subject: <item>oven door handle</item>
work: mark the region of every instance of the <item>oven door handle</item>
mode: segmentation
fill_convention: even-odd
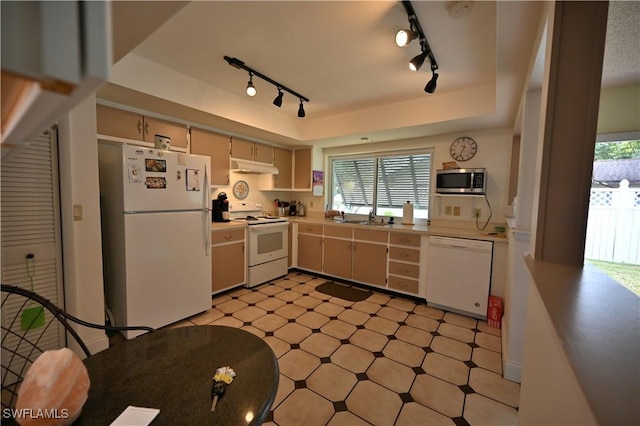
[[[288,227],[288,223],[284,222],[280,222],[278,223],[269,223],[253,225],[248,225],[248,228],[250,232],[259,233],[261,233],[261,231],[272,231],[275,229],[281,228],[282,230],[286,230]]]

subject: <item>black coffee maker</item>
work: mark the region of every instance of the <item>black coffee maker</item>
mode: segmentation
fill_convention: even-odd
[[[212,217],[212,222],[229,222],[229,203],[225,192],[220,192],[215,200],[212,201],[213,212]]]

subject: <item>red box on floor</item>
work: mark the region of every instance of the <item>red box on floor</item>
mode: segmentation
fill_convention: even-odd
[[[501,328],[501,321],[503,310],[503,298],[496,296],[489,296],[488,303],[488,309],[487,316],[488,326],[496,328]]]

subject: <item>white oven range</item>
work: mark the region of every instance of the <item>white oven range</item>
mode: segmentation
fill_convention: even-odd
[[[247,243],[248,251],[247,261],[248,265],[247,281],[246,286],[250,288],[288,274],[288,235],[289,223],[286,217],[263,216],[260,203],[242,202],[236,203],[230,203],[229,208],[230,219],[236,221],[244,221],[248,224],[247,231],[248,239]]]

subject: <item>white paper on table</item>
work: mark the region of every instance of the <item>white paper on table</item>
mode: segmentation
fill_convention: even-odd
[[[158,414],[160,410],[156,409],[140,407],[129,406],[111,424],[111,426],[148,426]]]

